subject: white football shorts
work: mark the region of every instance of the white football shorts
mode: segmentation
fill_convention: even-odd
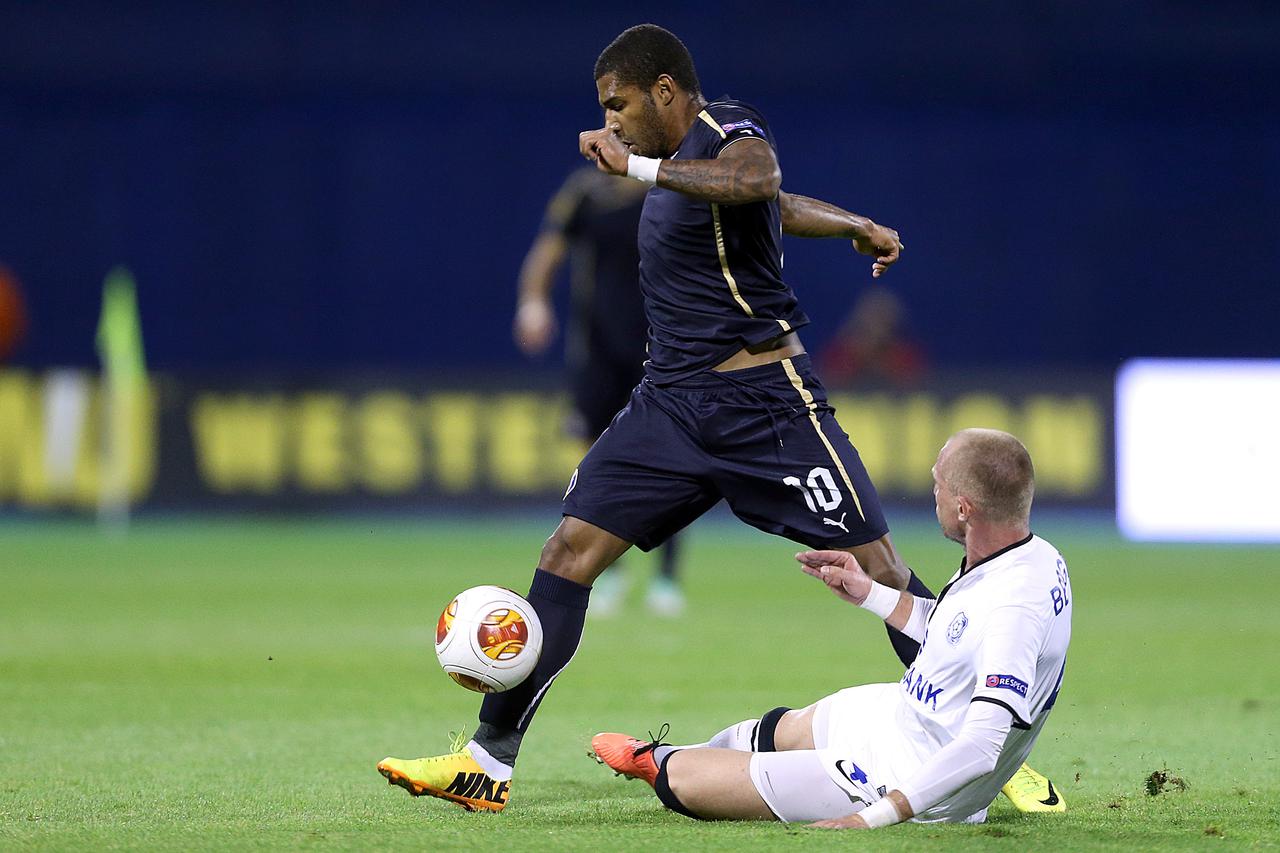
[[[796,750],[753,754],[750,767],[752,781],[764,801],[779,820],[793,822],[839,818],[855,813],[881,797],[897,780],[877,771],[876,760],[883,748],[897,741],[895,711],[898,699],[896,684],[874,684],[848,688],[818,701],[811,724],[815,750]],[[906,758],[906,765],[919,766],[914,754]]]

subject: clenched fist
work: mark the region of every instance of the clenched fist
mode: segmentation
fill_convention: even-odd
[[[596,130],[582,132],[579,137],[580,153],[588,160],[594,162],[601,171],[608,174],[626,176],[630,152],[613,129],[607,127]]]

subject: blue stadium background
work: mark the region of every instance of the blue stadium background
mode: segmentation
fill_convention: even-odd
[[[91,365],[101,279],[112,265],[126,264],[136,273],[150,363],[161,370],[506,367],[520,362],[508,334],[516,271],[548,195],[577,160],[575,133],[597,123],[590,68],[601,46],[626,25],[650,18],[680,33],[694,53],[706,90],[753,101],[770,117],[780,141],[785,185],[868,213],[901,229],[910,252],[886,282],[902,295],[935,363],[1111,366],[1130,354],[1275,356],[1280,247],[1280,6],[1264,3],[1094,2],[1065,4],[978,3],[954,5],[705,3],[627,11],[583,5],[5,3],[0,11],[0,255],[25,284],[33,326],[16,360],[22,366]],[[843,246],[791,244],[787,269],[814,321],[811,343],[831,333],[866,275]]]

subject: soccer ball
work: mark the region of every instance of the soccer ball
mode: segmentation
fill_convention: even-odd
[[[542,648],[542,630],[536,611],[523,597],[508,589],[491,585],[482,585],[465,590],[452,600],[440,615],[436,630],[436,653],[441,666],[452,679],[465,688],[482,693],[503,692],[521,683],[536,667]]]

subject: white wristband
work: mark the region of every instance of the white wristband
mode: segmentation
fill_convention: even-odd
[[[874,829],[882,828],[896,824],[900,822],[900,817],[895,804],[887,795],[878,800],[859,813],[869,828]]]
[[[627,176],[647,183],[656,184],[661,159],[645,157],[630,153],[627,166]]]
[[[896,608],[900,600],[900,591],[874,581],[872,581],[870,590],[861,607],[875,614],[883,620],[887,620]]]

